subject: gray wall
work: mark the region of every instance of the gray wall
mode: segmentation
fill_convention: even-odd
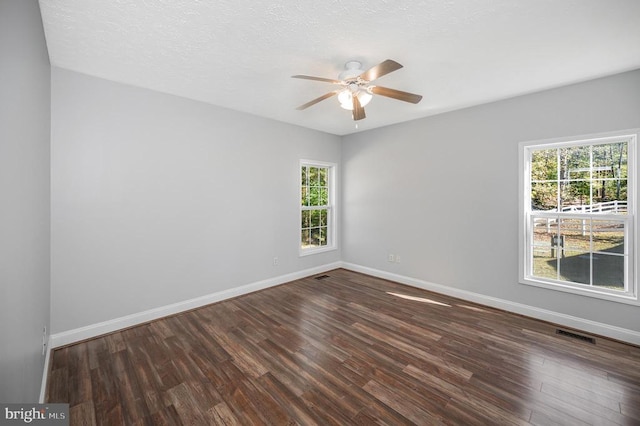
[[[1,0],[0,5],[0,402],[37,402],[43,370],[44,358],[41,353],[42,329],[49,324],[49,150],[50,128],[50,68],[37,0]]]
[[[116,83],[52,67],[52,216],[52,333],[74,329],[340,260],[340,250],[304,257],[298,257],[299,159],[311,159],[340,163],[340,137],[305,129],[181,98]],[[279,257],[279,265],[273,266],[273,257]]]
[[[610,77],[493,103],[393,126],[351,135],[343,138],[343,260],[366,267],[612,325],[640,332],[640,307],[611,302],[518,284],[518,142],[640,127],[640,70]],[[387,262],[387,253],[400,254],[401,264]]]

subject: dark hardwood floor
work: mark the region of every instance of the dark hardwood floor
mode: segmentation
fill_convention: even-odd
[[[283,425],[416,424],[492,425],[503,424],[572,425],[640,425],[640,348],[597,337],[594,344],[555,333],[557,326],[345,270],[334,270],[324,279],[307,278],[55,350],[52,356],[47,393],[48,402],[69,402],[72,424],[136,425],[211,424],[245,425],[260,424]]]

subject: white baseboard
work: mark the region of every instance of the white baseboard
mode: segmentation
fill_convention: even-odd
[[[342,262],[341,266],[346,269],[385,279],[435,292],[491,307],[568,327],[589,333],[606,337],[640,346],[640,332],[593,321],[531,306],[450,287],[400,275],[351,263]]]
[[[342,267],[341,261],[279,276],[256,282],[239,287],[229,289],[192,299],[183,301],[141,312],[87,326],[58,333],[52,334],[49,339],[50,349],[67,345],[130,327],[138,325],[160,318],[176,314],[217,302],[246,294],[292,281]]]

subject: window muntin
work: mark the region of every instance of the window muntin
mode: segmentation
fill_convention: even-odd
[[[335,248],[333,209],[334,187],[334,172],[335,168],[334,164],[302,161],[300,168],[300,197],[300,254],[304,255]]]
[[[635,235],[632,231],[635,219],[632,175],[637,135],[628,134],[587,140],[521,144],[524,176],[523,195],[523,221],[524,249],[521,258],[521,282],[534,285],[601,297],[612,300],[638,300],[634,278],[635,260],[634,255]]]

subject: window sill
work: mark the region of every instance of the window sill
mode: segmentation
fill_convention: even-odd
[[[550,283],[532,278],[522,278],[519,280],[520,284],[533,286],[546,289],[568,293],[615,302],[634,305],[640,305],[640,301],[638,300],[637,296],[629,293],[621,293],[617,294],[610,292],[587,288],[577,285],[566,285],[559,283]]]
[[[337,250],[337,246],[324,246],[322,247],[315,248],[301,249],[299,251],[299,257],[301,257],[332,251]]]

